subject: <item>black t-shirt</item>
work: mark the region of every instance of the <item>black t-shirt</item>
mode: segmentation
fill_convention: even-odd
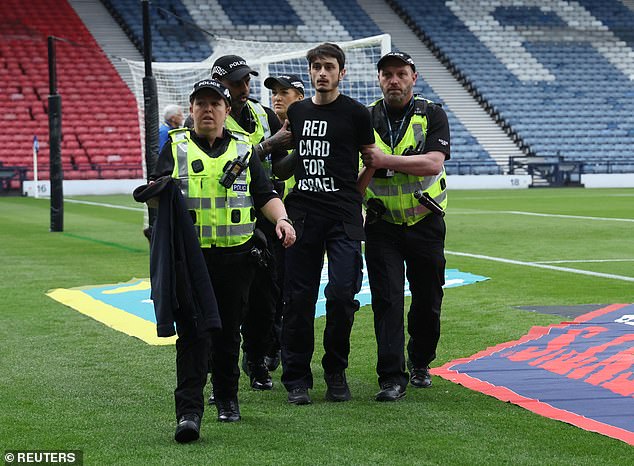
[[[386,109],[392,130],[394,139],[394,146],[398,145],[405,133],[411,119],[415,112],[420,112],[422,106],[427,117],[427,130],[425,142],[422,153],[434,151],[439,151],[445,154],[445,160],[450,160],[450,130],[447,117],[445,112],[440,105],[432,103],[427,103],[423,105],[419,102],[416,106],[412,105],[406,110],[393,111],[388,107],[384,107],[383,101],[380,101],[370,108],[372,115],[373,125],[382,141],[389,146],[390,144],[390,127],[386,121]]]
[[[294,174],[296,185],[286,198],[287,207],[362,226],[361,204],[362,198],[356,187],[360,161],[359,153],[361,146],[374,143],[374,135],[370,115],[364,106],[346,95],[340,95],[332,102],[325,105],[315,105],[310,98],[293,104],[288,109],[287,114],[299,158]]]
[[[251,181],[249,187],[255,207],[259,209],[271,199],[279,196],[273,189],[273,185],[266,175],[258,157],[250,157],[249,162],[249,168],[251,175]],[[222,137],[215,139],[214,143],[211,147],[206,139],[199,137],[192,129],[190,132],[191,140],[210,157],[215,158],[221,155],[226,151],[232,136],[224,128]],[[154,173],[150,178],[155,179],[161,176],[172,174],[174,167],[174,159],[172,154],[171,141],[171,136],[164,146],[159,155]]]

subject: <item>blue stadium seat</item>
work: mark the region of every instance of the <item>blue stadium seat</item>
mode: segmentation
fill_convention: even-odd
[[[460,72],[468,77],[488,103],[498,109],[505,120],[538,155],[542,151],[588,159],[613,158],[634,142],[634,121],[630,118],[634,113],[634,67],[631,54],[634,47],[634,13],[618,0],[561,2],[567,19],[554,8],[537,8],[533,2],[514,2],[512,6],[495,6],[489,2],[473,2],[471,11],[461,2],[462,11],[453,3],[437,0],[414,2],[407,0],[393,0],[398,6],[450,61]],[[504,33],[515,33],[515,49],[504,48]],[[588,165],[590,170],[612,170],[611,164],[599,162]],[[599,49],[587,41],[588,37],[603,41]],[[609,26],[610,31],[598,28],[596,24]],[[576,23],[574,29],[568,27],[569,21]],[[529,54],[516,53],[521,47]],[[630,149],[629,161],[634,159]],[[498,47],[495,54],[490,47]],[[586,150],[589,145],[596,150]],[[529,70],[522,76],[521,70]]]

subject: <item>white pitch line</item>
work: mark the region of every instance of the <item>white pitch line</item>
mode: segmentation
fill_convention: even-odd
[[[501,214],[507,214],[520,215],[546,217],[563,218],[573,219],[606,221],[629,222],[634,222],[634,219],[622,218],[599,217],[558,214],[549,214],[532,212],[518,211],[504,211],[482,210],[471,210],[471,211],[459,209],[449,211],[450,214],[471,214],[475,215],[480,214],[480,215]]]
[[[570,215],[556,214],[547,214],[530,212],[518,211],[502,211],[502,212],[520,215],[536,216],[545,217],[567,218],[589,220],[613,221],[630,222],[634,223],[634,219],[618,218],[601,217],[583,216]]]
[[[481,259],[505,263],[553,270],[591,276],[634,282],[634,277],[623,276],[619,275],[602,273],[583,270],[565,267],[554,266],[540,263],[531,262],[527,262],[503,258],[482,255],[451,251],[446,250],[445,253],[447,254]]]
[[[634,262],[634,259],[582,259],[580,260],[564,260],[542,261],[535,261],[532,263],[541,264],[567,263],[600,263],[623,262]]]
[[[92,205],[96,206],[113,208],[118,209],[136,211],[144,212],[145,210],[144,208],[140,208],[124,206],[115,205],[111,204],[88,201],[78,200],[65,198],[64,201],[65,202],[81,204]]]

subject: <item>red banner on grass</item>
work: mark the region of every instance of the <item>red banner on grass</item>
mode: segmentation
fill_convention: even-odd
[[[581,316],[573,321],[547,327],[534,327],[522,339],[501,344],[466,358],[453,361],[433,370],[433,374],[504,401],[511,402],[543,416],[566,422],[581,428],[615,438],[634,445],[634,304],[615,304]]]

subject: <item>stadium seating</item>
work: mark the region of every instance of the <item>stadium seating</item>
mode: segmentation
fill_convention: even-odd
[[[153,60],[170,62],[187,61],[199,61],[209,56],[212,52],[203,32],[196,28],[197,22],[193,19],[185,5],[180,0],[155,0],[150,3],[150,22],[152,41]],[[137,0],[101,0],[131,40],[142,53],[143,50],[143,21],[141,3]],[[200,0],[200,4],[208,7],[210,2]]]
[[[363,11],[354,0],[323,0],[324,9],[317,8],[314,1],[305,0],[294,3],[299,12],[292,8],[288,2],[277,0],[263,0],[256,2],[249,0],[181,0],[156,0],[151,3],[151,30],[153,42],[153,61],[179,62],[186,61],[199,61],[211,55],[212,51],[205,34],[199,30],[184,23],[190,23],[213,35],[238,39],[280,42],[305,42],[331,40],[349,40],[381,34],[380,30]],[[101,0],[141,52],[143,43],[142,12],[138,0]]]
[[[528,153],[583,161],[585,173],[632,173],[634,138],[634,42],[634,13],[618,0],[584,0],[539,4],[533,1],[428,1],[387,0],[428,43],[479,101],[515,135]],[[32,175],[32,138],[37,135],[40,146],[39,178],[48,176],[48,71],[46,37],[52,35],[66,40],[56,42],[58,87],[63,100],[63,126],[62,161],[66,179],[141,176],[141,155],[136,101],[66,0],[32,0],[28,2],[5,0],[0,6],[4,20],[0,38],[0,119],[7,130],[0,153],[0,162],[7,166],[27,167],[27,178]],[[206,32],[220,36],[267,41],[300,41],[349,40],[383,33],[354,0],[261,0],[153,0],[150,4],[154,61],[199,61],[212,53]],[[452,159],[446,165],[449,174],[498,174],[502,170],[450,110],[446,108],[452,131]],[[139,0],[101,0],[138,48],[142,50],[142,12]],[[443,102],[421,78],[415,91],[430,100]]]
[[[116,179],[129,175],[131,168],[141,170],[141,159],[136,101],[107,58],[67,2],[58,0],[31,0],[27,2],[4,0],[0,5],[0,14],[3,19],[0,46],[0,107],[3,111],[0,117],[7,138],[0,153],[0,163],[28,168],[27,179],[32,179],[34,135],[39,139],[38,179],[48,178],[49,158],[48,102],[49,84],[47,37],[54,35],[57,60],[56,67],[58,93],[62,96],[62,163],[66,180],[85,178],[84,170],[97,175],[100,168],[95,160],[95,142],[100,141],[99,146],[107,150],[112,144],[112,139],[131,142],[124,146],[117,146],[117,150],[125,159],[125,163],[109,165]]]
[[[211,54],[211,50],[205,51],[200,48],[166,46],[167,42],[161,38],[161,32],[174,26],[173,18],[158,14],[169,5],[170,9],[192,19],[200,27],[219,36],[251,40],[278,41],[303,41],[348,40],[383,34],[380,28],[368,17],[355,0],[322,0],[324,9],[317,8],[315,1],[294,2],[294,9],[286,1],[272,0],[253,2],[249,1],[221,0],[214,2],[203,0],[164,1],[152,1],[153,53],[156,61],[198,61]],[[468,172],[473,162],[483,162],[487,171],[498,170],[486,164],[492,161],[489,155],[454,115],[446,108],[452,132],[452,138],[460,143],[452,145],[455,159],[460,161]],[[136,0],[103,0],[136,44],[142,44],[141,11]],[[440,99],[421,78],[415,92],[435,102],[441,103]],[[455,161],[447,163],[447,171],[453,174]],[[180,27],[184,30],[192,28]]]
[[[448,175],[492,174],[502,174],[503,168],[497,164],[465,127],[448,108],[444,108],[448,118],[451,134],[451,159],[444,164]],[[442,105],[442,100],[420,76],[413,92],[425,98]]]
[[[532,1],[497,2],[485,0],[481,2],[430,0],[423,3],[404,0],[391,0],[396,9],[414,25],[433,45],[439,55],[448,60],[455,73],[465,77],[465,84],[490,108],[494,108],[505,125],[513,129],[534,155],[560,155],[566,159],[583,161],[585,172],[628,172],[633,164],[634,124],[634,58],[632,50],[634,43],[634,13],[617,0],[564,2],[539,7]],[[618,158],[625,155],[628,162],[619,163]]]

